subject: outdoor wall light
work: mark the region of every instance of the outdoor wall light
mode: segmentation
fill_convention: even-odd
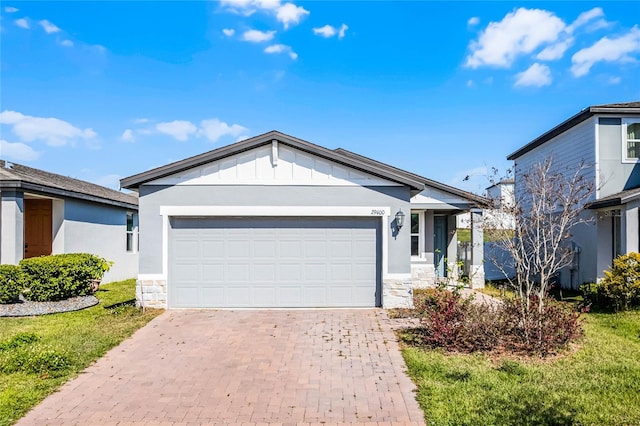
[[[396,225],[398,230],[400,230],[404,224],[404,222],[405,214],[401,211],[403,210],[399,210],[395,215]]]

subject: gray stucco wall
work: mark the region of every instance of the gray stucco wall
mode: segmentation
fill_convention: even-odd
[[[64,221],[58,230],[58,236],[64,239],[64,253],[85,252],[97,255],[114,262],[110,271],[106,273],[103,279],[103,283],[132,278],[136,278],[138,271],[138,253],[126,251],[126,209],[97,204],[76,200],[66,200],[64,208]],[[58,251],[62,245],[58,245]]]
[[[23,235],[23,217],[24,205],[23,194],[20,192],[4,190],[0,195],[0,263],[5,264],[16,264],[22,259],[24,242]]]
[[[410,210],[410,191],[408,187],[311,186],[192,186],[185,185],[175,186],[160,186],[144,185],[139,188],[140,220],[140,274],[162,274],[162,218],[160,214],[160,206],[341,206],[362,206],[391,207],[391,222],[396,211],[401,209],[408,217]],[[382,232],[388,232],[388,273],[410,274],[410,237],[407,225],[397,235],[393,235],[391,226]]]
[[[626,189],[634,188],[640,186],[640,165],[636,162],[623,162],[627,153],[622,150],[627,148],[623,146],[622,124],[620,118],[612,118],[600,117],[598,121],[599,159],[599,172],[600,188],[599,197],[605,197],[616,193]]]

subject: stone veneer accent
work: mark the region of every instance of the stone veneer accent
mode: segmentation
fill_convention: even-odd
[[[143,307],[141,306],[152,308],[167,309],[167,284],[166,280],[157,280],[137,280],[136,291],[136,306]]]
[[[424,288],[435,287],[436,277],[434,264],[424,263],[419,263],[417,264],[411,264],[411,277],[413,288]]]
[[[396,278],[388,278],[384,279],[382,285],[383,289],[382,294],[382,300],[383,308],[387,309],[392,308],[413,308],[413,285],[410,274],[406,274],[406,278],[403,276]]]
[[[479,289],[485,287],[485,282],[484,265],[471,265],[471,276],[470,289]]]

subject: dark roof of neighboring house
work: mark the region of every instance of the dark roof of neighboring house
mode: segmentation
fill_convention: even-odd
[[[596,114],[640,114],[640,101],[633,101],[635,102],[606,104],[601,105],[589,106],[567,120],[548,131],[511,154],[506,158],[509,160],[514,160],[526,153],[541,145],[555,137],[561,134]]]
[[[624,191],[601,198],[596,201],[585,204],[585,208],[594,210],[603,208],[619,206],[628,202],[632,200],[640,197],[640,188],[635,188],[631,189],[625,190]]]
[[[95,184],[29,167],[0,159],[0,186],[1,190],[14,189],[20,189],[31,192],[53,196],[74,198],[83,200],[129,208],[138,209],[138,197],[134,194],[124,193]]]

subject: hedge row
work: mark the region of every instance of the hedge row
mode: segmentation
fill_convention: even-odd
[[[100,257],[85,253],[74,253],[46,256],[24,259],[17,265],[0,265],[0,303],[11,303],[17,300],[21,293],[25,299],[32,301],[54,301],[92,294],[92,281],[102,279],[105,272],[109,270],[111,263]]]

